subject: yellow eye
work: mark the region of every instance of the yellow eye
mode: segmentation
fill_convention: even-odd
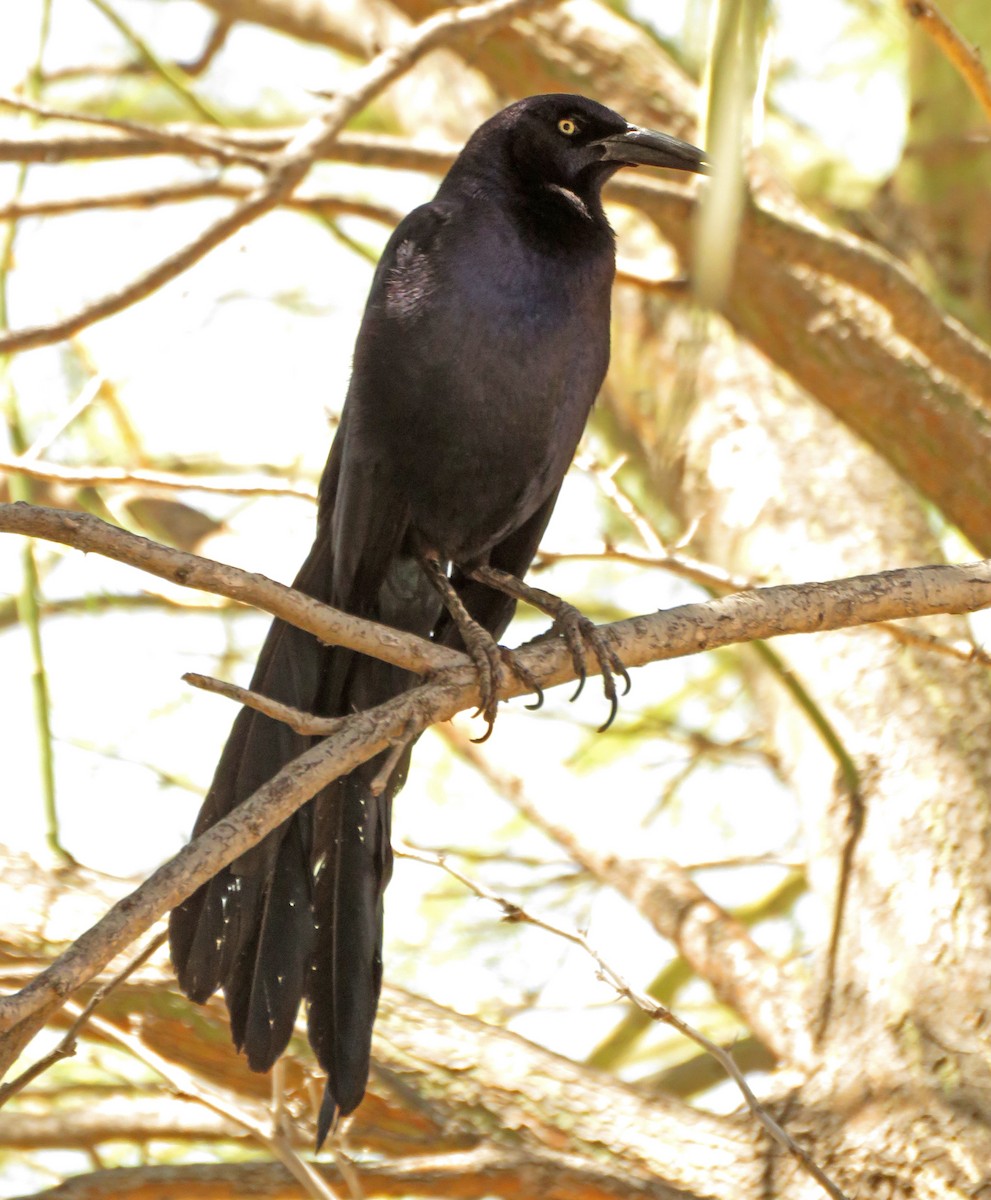
[[[568,137],[572,136],[576,133],[578,128],[576,122],[569,118],[563,118],[557,122],[557,129],[563,134]]]

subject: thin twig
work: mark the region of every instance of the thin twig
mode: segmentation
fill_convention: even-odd
[[[903,0],[903,6],[909,18],[918,24],[951,64],[970,90],[980,106],[986,118],[991,122],[991,79],[983,63],[980,51],[965,40],[935,4],[921,0]]]
[[[150,140],[160,148],[170,152],[209,157],[225,163],[248,165],[264,171],[269,165],[269,157],[198,129],[155,126],[131,120],[60,109],[38,103],[23,96],[4,93],[0,95],[0,106],[22,111],[43,119],[65,121],[116,130],[138,139]]]
[[[885,622],[876,626],[901,644],[919,648],[969,664],[975,664],[985,667],[991,667],[991,654],[976,644],[963,642],[956,643],[901,624]]]
[[[500,907],[507,921],[524,923],[535,926],[580,948],[596,962],[601,978],[619,994],[653,1019],[669,1025],[694,1042],[716,1060],[738,1087],[752,1113],[772,1138],[797,1160],[806,1171],[833,1200],[849,1200],[846,1196],[812,1159],[809,1155],[774,1119],[756,1097],[730,1054],[667,1008],[631,986],[621,974],[607,961],[582,932],[565,928],[537,915],[506,899],[450,865],[442,854],[430,854],[399,847],[395,849],[398,856],[441,868],[479,897]]]
[[[263,183],[228,213],[188,243],[115,292],[109,293],[65,318],[53,322],[0,335],[0,355],[53,344],[144,299],[195,264],[244,227],[273,209],[298,186],[311,167],[336,139],[344,124],[425,54],[469,29],[481,34],[526,13],[560,0],[486,0],[466,7],[444,9],[418,24],[397,44],[383,51],[350,77],[351,86],[336,95],[323,115],[306,123],[290,141],[283,152],[273,157]]]
[[[326,736],[339,727],[343,718],[339,717],[328,718],[316,716],[235,684],[193,672],[182,675],[183,680],[193,686],[225,697],[270,717],[285,724],[295,732],[304,736]]]
[[[244,199],[252,190],[246,185],[215,178],[200,181],[165,185],[122,192],[11,203],[0,207],[0,221],[18,220],[27,217],[52,217],[72,215],[88,211],[123,209],[148,209],[161,205],[219,198]],[[392,227],[399,223],[403,214],[396,209],[369,201],[322,194],[289,196],[281,202],[281,208],[326,217],[356,216]]]
[[[167,939],[167,931],[162,930],[112,978],[96,989],[89,1001],[79,1009],[78,1014],[60,1041],[53,1049],[8,1083],[0,1085],[0,1109],[10,1099],[57,1062],[74,1055],[79,1034],[100,1004],[136,970],[146,962]]]
[[[193,491],[243,497],[290,496],[316,502],[318,489],[304,483],[293,483],[264,478],[215,477],[132,468],[85,466],[68,466],[35,459],[32,449],[19,456],[8,457],[0,456],[0,471],[21,474],[32,479],[81,487],[114,486],[144,486],[169,490]]]

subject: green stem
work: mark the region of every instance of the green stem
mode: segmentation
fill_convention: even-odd
[[[125,40],[175,94],[202,118],[212,124],[223,126],[227,123],[219,113],[195,94],[182,70],[159,57],[149,44],[104,0],[89,0],[111,22]]]
[[[31,682],[38,743],[40,774],[47,844],[58,858],[70,865],[76,861],[60,842],[56,797],[50,694],[42,641],[40,613],[42,598],[33,541],[26,540],[22,554],[22,584],[17,603],[19,617],[28,634],[32,676]],[[18,455],[28,448],[11,378],[9,358],[0,361],[0,383],[5,393],[6,420],[12,448]],[[9,329],[8,281],[13,262],[18,223],[11,221],[0,245],[0,329]],[[42,75],[42,60],[50,29],[51,0],[44,0],[37,53],[26,80],[26,90],[33,99],[38,97]],[[10,496],[13,501],[32,499],[32,484],[24,477],[12,475],[9,481]],[[15,201],[24,193],[28,167],[25,163],[19,170],[14,187]]]

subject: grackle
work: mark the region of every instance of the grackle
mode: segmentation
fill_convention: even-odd
[[[704,152],[667,135],[637,127],[601,104],[574,95],[542,95],[515,102],[482,125],[470,138],[431,202],[415,209],[396,228],[377,267],[355,349],[351,385],[320,486],[316,538],[294,586],[331,605],[469,651],[479,670],[482,706],[491,728],[502,653],[497,644],[521,596],[536,598],[583,665],[585,643],[596,653],[615,710],[613,672],[625,674],[608,644],[573,607],[522,585],[607,368],[614,239],[600,200],[601,187],[620,167],[642,165],[704,172]],[[303,997],[308,1001],[308,1036],[329,1081],[318,1124],[318,1143],[363,1097],[382,972],[383,893],[391,874],[390,807],[407,774],[409,747],[398,757],[385,752],[333,783],[174,910],[169,924],[172,956],[183,991],[198,1003],[223,988],[235,1042],[253,1070],[267,1071],[285,1049]],[[411,674],[344,648],[320,645],[312,636],[277,620],[270,626],[251,688],[309,712],[335,717],[376,705],[412,686]],[[240,710],[193,832],[208,829],[315,741],[252,709]]]

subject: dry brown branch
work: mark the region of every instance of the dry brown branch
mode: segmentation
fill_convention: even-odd
[[[128,1095],[124,1112],[118,1096],[106,1099],[89,1096],[83,1106],[70,1107],[68,1103],[50,1111],[6,1111],[0,1115],[0,1147],[6,1150],[21,1150],[45,1148],[86,1148],[108,1141],[125,1141],[143,1144],[152,1141],[206,1141],[231,1140],[243,1136],[243,1129],[234,1122],[206,1109],[197,1103],[160,1094],[151,1097]]]
[[[986,463],[991,456],[991,424],[982,399],[991,394],[991,353],[975,338],[968,338],[941,316],[938,350],[955,358],[957,375],[932,370],[932,361],[904,341],[898,331],[898,309],[885,309],[881,302],[797,260],[789,245],[796,228],[753,206],[745,216],[736,275],[724,311],[732,326],[873,447],[942,511],[978,548],[991,550],[991,506],[988,502]],[[690,199],[671,190],[628,181],[617,188],[617,194],[634,200],[683,255],[689,255]]]
[[[349,21],[333,5],[305,0],[200,0],[204,5],[217,13],[219,17],[228,22],[252,22],[313,44],[325,46],[356,58],[366,58],[371,51],[370,38],[360,36],[360,30],[353,21]]]
[[[3,1069],[64,1000],[168,910],[282,822],[321,788],[391,745],[478,703],[478,684],[472,667],[454,668],[372,710],[355,713],[322,742],[289,764],[235,811],[178,853],[23,990],[0,1001],[0,1063]],[[991,604],[991,562],[959,566],[920,567],[832,582],[767,588],[622,621],[609,626],[615,647],[629,668],[738,642],[800,632],[813,632],[911,616],[970,611]],[[0,530],[46,536],[69,542],[76,517],[21,505],[0,506]],[[545,688],[575,679],[574,665],[566,645],[557,639],[528,646],[518,653],[523,667]],[[144,550],[138,558],[170,571],[181,553],[135,538]],[[224,592],[225,581],[209,562],[182,554],[181,559],[203,569],[212,588]],[[512,675],[504,680],[501,699],[521,694],[526,686]],[[589,674],[599,673],[594,654],[586,661]],[[95,532],[87,525],[87,539]]]
[[[0,208],[0,221],[13,221],[28,217],[64,216],[86,211],[122,209],[148,209],[161,205],[217,198],[243,199],[249,195],[250,187],[216,179],[209,179],[201,182],[175,184],[123,192],[26,202],[13,202]],[[391,226],[398,224],[403,214],[385,205],[327,195],[296,195],[283,199],[281,207],[331,218],[357,216]],[[652,290],[661,286],[661,281],[650,281]]]
[[[81,123],[109,129],[140,138],[150,138],[158,143],[163,152],[199,157],[204,155],[221,162],[242,164],[265,170],[269,165],[266,157],[241,150],[204,132],[200,128],[179,130],[147,125],[129,120],[55,109],[34,102],[25,97],[0,94],[0,106],[27,112],[39,118]]]
[[[925,0],[902,0],[903,7],[908,17],[920,26],[951,64],[966,84],[979,104],[986,118],[991,122],[991,79],[984,65],[980,50],[967,42],[935,4]]]
[[[531,569],[539,571],[560,563],[580,561],[585,562],[612,562],[661,570],[715,592],[725,593],[744,590],[755,585],[753,581],[735,577],[715,564],[702,562],[677,553],[666,552],[658,556],[622,551],[608,545],[599,550],[583,552],[559,552],[541,549]]]
[[[113,977],[96,989],[93,995],[79,1011],[66,1033],[52,1050],[13,1080],[0,1086],[0,1109],[4,1106],[12,1096],[21,1091],[46,1070],[57,1062],[75,1054],[78,1036],[83,1028],[91,1019],[97,1007],[147,961],[165,943],[167,936],[166,931],[161,931]]]
[[[730,1054],[653,998],[633,988],[591,943],[584,933],[566,928],[535,914],[503,897],[449,865],[444,856],[397,848],[398,855],[441,868],[462,883],[478,896],[499,906],[506,920],[532,925],[581,948],[596,963],[600,975],[615,991],[653,1019],[669,1025],[701,1047],[706,1053],[717,1060],[739,1089],[750,1111],[774,1140],[787,1151],[833,1200],[849,1200],[845,1195],[810,1156],[772,1116],[758,1100]]]
[[[295,732],[305,736],[326,736],[337,728],[343,718],[324,718],[312,716],[293,707],[234,684],[189,671],[181,677],[193,686],[225,697],[271,717],[287,725]]]
[[[301,1158],[284,1133],[272,1127],[272,1123],[265,1109],[251,1105],[242,1098],[235,1100],[147,1047],[139,1036],[122,1030],[112,1023],[91,1015],[90,1023],[103,1037],[127,1050],[132,1056],[166,1080],[179,1096],[192,1099],[218,1115],[240,1126],[290,1172],[307,1195],[317,1200],[336,1200],[335,1195],[312,1166]],[[77,1007],[70,1002],[65,1006],[71,1010]]]
[[[961,642],[955,643],[907,626],[884,622],[878,627],[901,644],[921,648],[966,663],[974,663],[984,667],[991,667],[991,654],[974,643]]]
[[[420,674],[465,662],[465,656],[444,647],[434,646],[417,637],[350,616],[265,577],[165,546],[118,528],[88,514],[16,504],[0,506],[0,531],[39,537],[123,562],[172,582],[253,605],[314,634],[320,640],[358,650]]]
[[[431,1196],[454,1200],[478,1200],[479,1196],[530,1197],[539,1195],[545,1200],[703,1200],[702,1195],[673,1189],[660,1182],[623,1180],[590,1159],[536,1148],[525,1150],[483,1145],[473,1150],[437,1155],[416,1155],[401,1159],[361,1162],[356,1165],[370,1195],[385,1197]],[[299,1200],[299,1186],[286,1169],[277,1163],[242,1163],[145,1167],[99,1170],[71,1178],[53,1188],[14,1200],[175,1200],[228,1200],[232,1197],[264,1196],[268,1200]],[[343,1183],[339,1167],[322,1162],[313,1168],[332,1185]]]
[[[171,136],[194,135],[200,127],[181,122],[158,127],[148,127],[147,134],[70,134],[39,130],[14,137],[0,138],[0,161],[53,164],[72,161],[99,161],[170,154],[167,143]],[[459,147],[448,144],[441,145],[413,144],[406,138],[382,134],[342,132],[337,141],[322,148],[318,160],[443,174],[454,160]],[[214,135],[223,148],[253,155],[277,155],[285,151],[296,131],[291,128],[218,130]]]
[[[316,502],[317,489],[307,484],[286,482],[269,478],[213,477],[131,468],[85,466],[79,467],[39,461],[34,456],[23,455],[18,457],[0,457],[0,471],[22,474],[31,479],[66,484],[78,487],[136,485],[167,490],[184,490],[244,497],[253,496],[292,496]]]
[[[478,36],[529,11],[560,0],[484,0],[476,5],[442,10],[415,27],[402,41],[382,52],[351,76],[350,87],[330,100],[325,114],[309,121],[269,163],[263,183],[229,213],[190,242],[117,291],[91,303],[66,318],[47,324],[0,334],[0,355],[53,344],[143,299],[186,270],[242,228],[274,208],[297,187],[312,166],[332,146],[345,122],[369,103],[371,99],[408,70],[421,57],[468,30]]]

